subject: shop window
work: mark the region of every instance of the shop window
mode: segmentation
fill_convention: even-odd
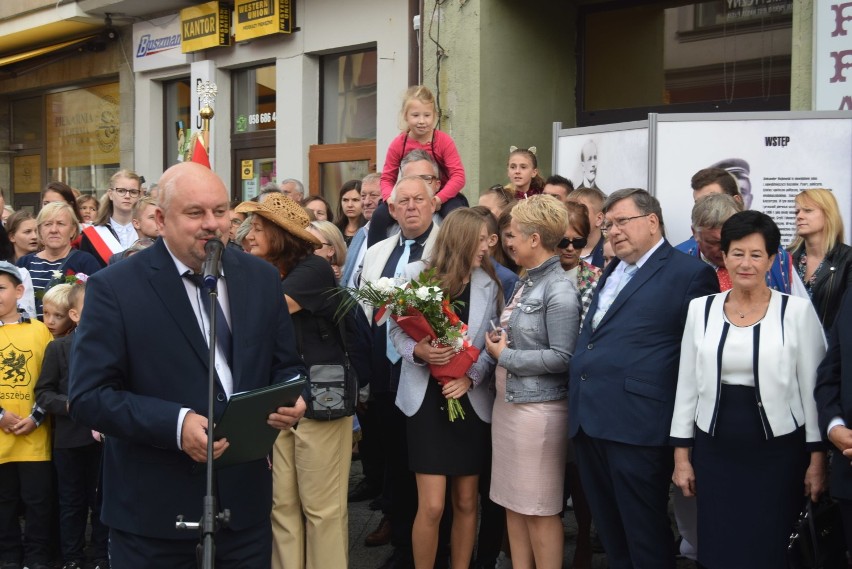
[[[104,84],[45,95],[46,137],[46,165],[49,180],[60,180],[85,193],[102,195],[108,187],[109,178],[119,169],[120,156],[119,147],[119,83]]]
[[[578,107],[578,124],[589,124],[646,118],[648,112],[699,112],[767,110],[789,110],[790,98],[793,0],[768,0],[764,2],[694,2],[672,7],[672,2],[656,2],[605,4],[588,7],[580,11],[580,37]]]
[[[323,56],[321,62],[322,76],[321,123],[320,143],[325,144],[351,143],[376,139],[377,51],[373,50],[363,52]]]
[[[42,134],[43,102],[42,97],[33,97],[14,101],[11,106],[12,128],[12,144],[20,145],[24,148],[36,148],[42,145]]]
[[[277,182],[277,166],[275,158],[275,131],[277,122],[276,99],[276,67],[272,66],[236,70],[233,74],[233,96],[235,115],[231,140],[232,154],[232,191],[234,199],[247,200],[253,198],[262,190],[264,185]]]
[[[337,203],[341,185],[350,179],[359,179],[376,170],[376,151],[375,147],[376,123],[377,61],[375,48],[367,51],[328,55],[321,57],[321,92],[319,145],[311,146],[309,153],[310,168],[309,189],[311,194],[321,195],[332,203]]]
[[[235,72],[233,77],[234,83],[235,118],[234,123],[234,134],[240,134],[275,129],[277,120],[276,103],[276,88],[275,65],[264,67],[240,70]]]
[[[189,143],[194,126],[190,123],[191,91],[189,78],[185,78],[167,82],[163,84],[164,107],[164,113],[166,140],[164,146],[164,164],[168,167],[185,159],[189,147]]]

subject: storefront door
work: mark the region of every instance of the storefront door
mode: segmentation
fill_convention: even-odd
[[[235,146],[233,150],[233,163],[232,167],[233,177],[231,188],[232,199],[247,201],[258,195],[265,184],[278,181],[275,156],[274,135],[274,130],[271,134],[271,141],[261,141],[255,138],[251,147],[239,148],[237,139],[232,139]]]

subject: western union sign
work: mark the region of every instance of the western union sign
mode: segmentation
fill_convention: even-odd
[[[291,33],[293,28],[293,12],[290,0],[235,0],[236,19],[235,28],[235,38],[237,42],[279,33]]]
[[[181,40],[182,52],[186,53],[214,47],[230,45],[230,32],[231,12],[229,7],[220,1],[214,1],[181,10]]]

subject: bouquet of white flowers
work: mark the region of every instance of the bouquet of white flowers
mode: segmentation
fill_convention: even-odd
[[[478,357],[480,351],[466,339],[467,325],[458,318],[449,299],[445,296],[436,277],[434,268],[421,273],[417,278],[410,281],[383,277],[372,283],[368,282],[358,289],[347,289],[353,301],[359,301],[371,306],[376,310],[375,319],[378,324],[382,324],[390,317],[413,339],[417,340],[429,336],[433,346],[452,346],[456,354],[446,365],[430,365],[430,373],[442,386],[449,381],[464,376]],[[458,399],[448,399],[449,419],[464,418],[464,412]]]

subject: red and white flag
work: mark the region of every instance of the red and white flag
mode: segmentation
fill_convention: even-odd
[[[205,146],[203,134],[196,134],[191,157],[191,162],[197,163],[210,168],[210,164],[208,152]]]

